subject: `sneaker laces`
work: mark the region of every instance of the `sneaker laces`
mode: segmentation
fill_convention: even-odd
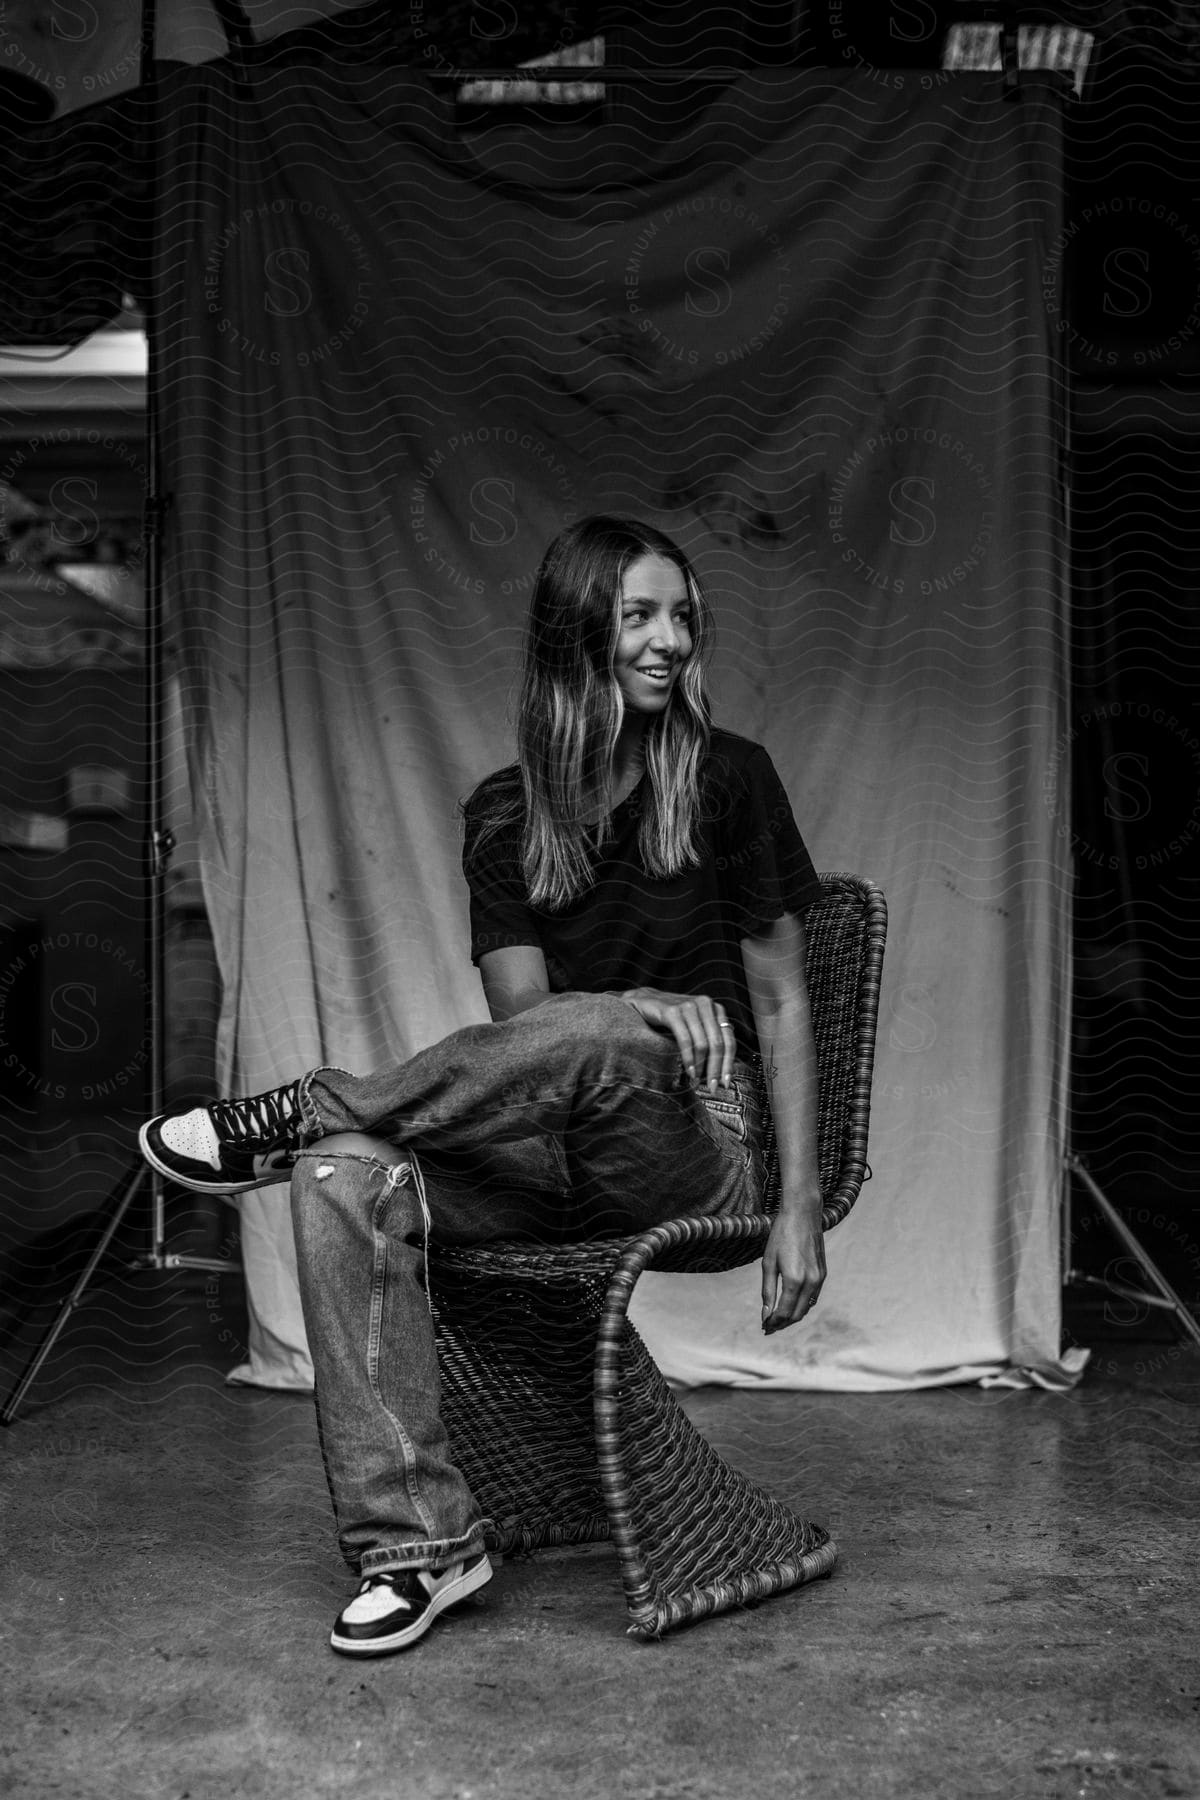
[[[358,1591],[359,1595],[365,1594],[377,1586],[386,1584],[394,1589],[406,1579],[410,1571],[406,1570],[387,1570],[367,1575],[362,1579]]]
[[[257,1096],[235,1101],[219,1101],[212,1104],[210,1110],[216,1130],[223,1141],[237,1145],[250,1143],[285,1144],[294,1136],[299,1123],[299,1081]]]

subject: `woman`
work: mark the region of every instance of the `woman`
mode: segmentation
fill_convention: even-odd
[[[314,1365],[321,1441],[344,1556],[363,1581],[332,1630],[334,1649],[363,1656],[407,1648],[444,1609],[490,1580],[482,1517],[450,1455],[439,1415],[436,1349],[423,1281],[423,1238],[468,1244],[517,1235],[549,1240],[636,1232],[672,1216],[758,1209],[763,1174],[749,1060],[761,1053],[776,1127],[781,1198],[763,1258],[763,1330],[792,1325],[814,1304],[825,1276],[816,1154],[816,1068],[804,974],[803,910],[821,890],[766,751],[711,725],[703,675],[711,625],[690,563],[666,536],[639,522],[596,516],[568,528],[549,547],[532,592],[515,765],[486,779],[467,803],[464,868],[471,894],[472,945],[493,1023],[459,1031],[401,1065],[363,1078],[323,1067],[272,1093],[153,1120],[140,1133],[144,1155],[167,1176],[201,1191],[235,1192],[278,1180],[290,1168],[301,1294]]]

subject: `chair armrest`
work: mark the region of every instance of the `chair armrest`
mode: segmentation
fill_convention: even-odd
[[[598,1326],[595,1366],[597,1441],[599,1450],[604,1432],[616,1430],[618,1403],[615,1390],[627,1310],[637,1279],[653,1263],[660,1272],[707,1273],[736,1268],[754,1260],[766,1243],[773,1221],[763,1213],[720,1217],[685,1217],[651,1228],[627,1243],[612,1274]]]

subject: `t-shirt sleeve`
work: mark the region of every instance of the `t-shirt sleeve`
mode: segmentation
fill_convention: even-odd
[[[796,823],[788,796],[766,750],[757,745],[730,783],[729,807],[719,827],[717,866],[723,885],[725,901],[739,936],[753,936],[767,923],[788,914],[799,915],[823,894],[820,881]]]
[[[538,947],[541,941],[533,915],[526,902],[526,888],[520,864],[520,833],[515,827],[483,832],[480,820],[468,813],[463,854],[463,869],[470,895],[471,960],[477,965],[481,957],[494,949],[529,945]]]

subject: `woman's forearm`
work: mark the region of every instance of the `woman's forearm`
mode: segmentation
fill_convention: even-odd
[[[763,1061],[768,1100],[774,1121],[780,1174],[780,1212],[820,1214],[821,1200],[817,1155],[817,1060],[807,993],[791,994],[772,1009],[755,1007],[756,1024]]]

